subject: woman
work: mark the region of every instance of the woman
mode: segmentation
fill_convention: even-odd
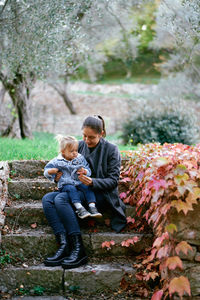
[[[91,187],[95,194],[97,208],[101,211],[106,210],[110,208],[111,212],[111,226],[116,232],[120,232],[126,225],[125,206],[118,196],[118,183],[120,172],[120,165],[121,161],[119,152],[117,146],[110,143],[103,138],[106,136],[105,125],[103,118],[100,116],[90,116],[85,119],[82,126],[83,136],[83,141],[79,141],[79,147],[78,152],[84,155],[90,166],[92,173],[91,178],[81,174],[79,177],[80,181],[84,184]],[[88,258],[85,252],[82,240],[80,228],[74,211],[70,203],[70,200],[67,193],[52,192],[45,195],[42,200],[45,215],[49,223],[53,230],[60,247],[54,256],[45,259],[44,264],[47,266],[56,266],[61,265],[65,269],[75,268],[87,263]],[[59,180],[60,173],[56,179]]]

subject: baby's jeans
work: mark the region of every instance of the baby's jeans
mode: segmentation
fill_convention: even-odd
[[[90,187],[83,184],[78,184],[80,185],[75,186],[68,184],[66,185],[64,185],[60,190],[60,192],[68,192],[70,198],[72,203],[77,203],[77,202],[81,203],[80,195],[78,192],[78,191],[82,191],[86,200],[88,204],[91,203],[96,203],[96,200],[94,192],[90,189]]]

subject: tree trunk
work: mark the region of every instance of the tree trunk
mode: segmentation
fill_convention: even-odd
[[[14,116],[12,110],[11,113],[12,118],[10,122],[4,130],[2,130],[1,135],[3,137],[19,138],[21,137],[20,135],[18,121],[17,116],[14,112]],[[6,112],[5,111],[5,105],[4,100],[6,92],[6,90],[4,86],[3,86],[1,91],[0,92],[0,117],[4,117]]]
[[[1,105],[4,101],[4,99],[6,92],[6,90],[3,86],[0,92],[0,103]]]
[[[126,77],[128,79],[130,79],[132,75],[132,72],[129,70],[127,70]]]
[[[32,138],[31,121],[31,112],[30,105],[29,96],[27,93],[26,87],[25,87],[23,83],[22,83],[17,86],[16,86],[14,91],[9,91],[9,94],[12,100],[17,112],[19,123],[20,131],[22,139],[23,138]]]
[[[4,87],[8,93],[11,98],[17,114],[19,125],[21,138],[32,138],[31,121],[31,113],[29,95],[29,90],[25,82],[22,78],[20,74],[16,74],[16,76],[12,83],[8,82],[6,78],[2,78],[2,73],[0,80],[1,78]]]
[[[76,113],[76,111],[71,100],[70,99],[65,89],[63,92],[61,90],[59,93],[62,98],[63,98],[64,102],[68,108],[71,114],[75,115]]]
[[[15,122],[17,118],[15,115],[12,119],[11,123],[8,125],[6,129],[2,132],[1,136],[4,137],[9,137],[7,136],[12,137],[16,137],[14,138],[18,137],[17,135],[17,131],[16,133],[14,128]]]
[[[66,76],[64,82],[60,82],[56,84],[51,84],[51,85],[57,92],[62,98],[68,109],[69,109],[70,113],[74,115],[77,114],[77,113],[74,107],[72,102],[69,97],[67,91],[67,85],[68,81]]]

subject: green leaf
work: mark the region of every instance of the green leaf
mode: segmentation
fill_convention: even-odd
[[[165,228],[166,231],[172,234],[175,232],[173,231],[177,231],[177,226],[175,224],[171,223],[172,224],[167,225]]]
[[[178,175],[183,175],[187,169],[188,168],[184,165],[182,164],[178,164],[180,165],[177,165],[176,169],[174,171],[175,174]]]

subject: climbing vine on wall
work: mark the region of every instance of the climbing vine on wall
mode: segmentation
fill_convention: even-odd
[[[178,238],[178,225],[171,221],[171,215],[182,212],[186,215],[195,208],[195,205],[200,198],[200,144],[195,146],[191,146],[180,144],[165,144],[162,146],[159,144],[147,144],[140,147],[138,151],[128,152],[123,153],[129,158],[121,173],[121,182],[128,186],[127,191],[121,193],[120,196],[124,202],[132,205],[136,205],[137,216],[139,217],[141,229],[145,222],[152,227],[155,238],[151,248],[147,250],[147,255],[141,256],[141,263],[134,265],[139,269],[136,278],[144,282],[152,281],[156,281],[153,287],[154,291],[152,296],[152,300],[160,300],[178,294],[181,299],[184,294],[191,295],[190,284],[188,278],[183,275],[184,270],[181,255],[186,254],[193,249],[187,242]]]

